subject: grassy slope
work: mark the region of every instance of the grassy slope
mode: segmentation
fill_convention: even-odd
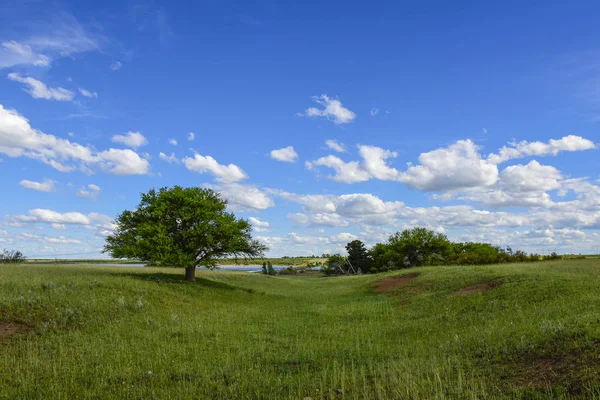
[[[401,289],[381,294],[373,293],[370,285],[386,275],[332,278],[306,277],[276,277],[220,271],[200,273],[197,285],[181,283],[182,271],[165,269],[98,268],[43,266],[0,266],[0,321],[19,321],[32,329],[0,340],[0,398],[125,398],[146,399],[185,398],[425,398],[538,398],[563,397],[600,398],[600,268],[599,260],[576,260],[525,265],[419,268],[420,276]],[[480,282],[499,281],[502,286],[486,292],[449,298],[454,291]]]

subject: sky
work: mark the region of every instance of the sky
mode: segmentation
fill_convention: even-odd
[[[100,258],[105,238],[114,228],[113,219],[124,210],[136,208],[141,193],[165,186],[206,187],[221,192],[232,212],[251,221],[255,236],[270,247],[269,256],[294,256],[342,252],[346,243],[357,238],[371,246],[397,231],[420,225],[442,232],[455,241],[479,241],[539,253],[600,253],[600,27],[597,23],[598,1],[465,2],[231,1],[147,1],[61,2],[4,0],[0,5],[0,248],[18,249],[31,258]]]

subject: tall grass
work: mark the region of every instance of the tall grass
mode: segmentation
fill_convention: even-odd
[[[421,273],[406,286],[381,294],[373,292],[371,284],[395,273],[350,277],[276,276],[219,271],[201,271],[196,284],[182,283],[182,271],[166,269],[101,268],[65,266],[0,266],[0,323],[20,325],[20,332],[0,339],[0,399],[99,398],[163,399],[170,398],[368,399],[584,398],[600,398],[600,267],[598,260],[573,260],[539,264],[474,267],[432,267],[401,271]],[[501,285],[486,292],[451,296],[461,288],[493,280]]]

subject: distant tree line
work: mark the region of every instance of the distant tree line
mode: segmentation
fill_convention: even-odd
[[[13,264],[20,263],[24,262],[26,258],[20,251],[12,250],[8,250],[4,249],[2,253],[0,253],[0,263],[7,264]]]
[[[504,248],[487,243],[469,242],[451,242],[446,235],[421,227],[417,227],[392,234],[385,243],[379,243],[368,250],[362,241],[355,240],[346,244],[347,257],[337,254],[331,255],[321,270],[327,275],[334,275],[359,272],[366,273],[374,273],[420,266],[453,265],[477,265],[507,263],[530,262],[545,260],[555,260],[563,258],[554,252],[550,255],[528,254],[521,250],[513,251],[510,247]]]

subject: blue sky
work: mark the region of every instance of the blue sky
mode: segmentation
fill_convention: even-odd
[[[139,194],[155,187],[178,185],[210,187],[222,192],[232,211],[251,220],[258,237],[271,247],[271,256],[341,252],[345,243],[358,237],[371,246],[395,231],[418,225],[442,231],[455,240],[476,240],[538,252],[596,252],[600,243],[600,178],[598,157],[600,110],[600,52],[597,2],[505,2],[492,5],[479,2],[424,2],[412,4],[397,2],[215,2],[74,2],[10,1],[0,6],[0,183],[3,189],[0,225],[0,247],[21,249],[30,257],[98,257],[115,215],[138,204]]]

